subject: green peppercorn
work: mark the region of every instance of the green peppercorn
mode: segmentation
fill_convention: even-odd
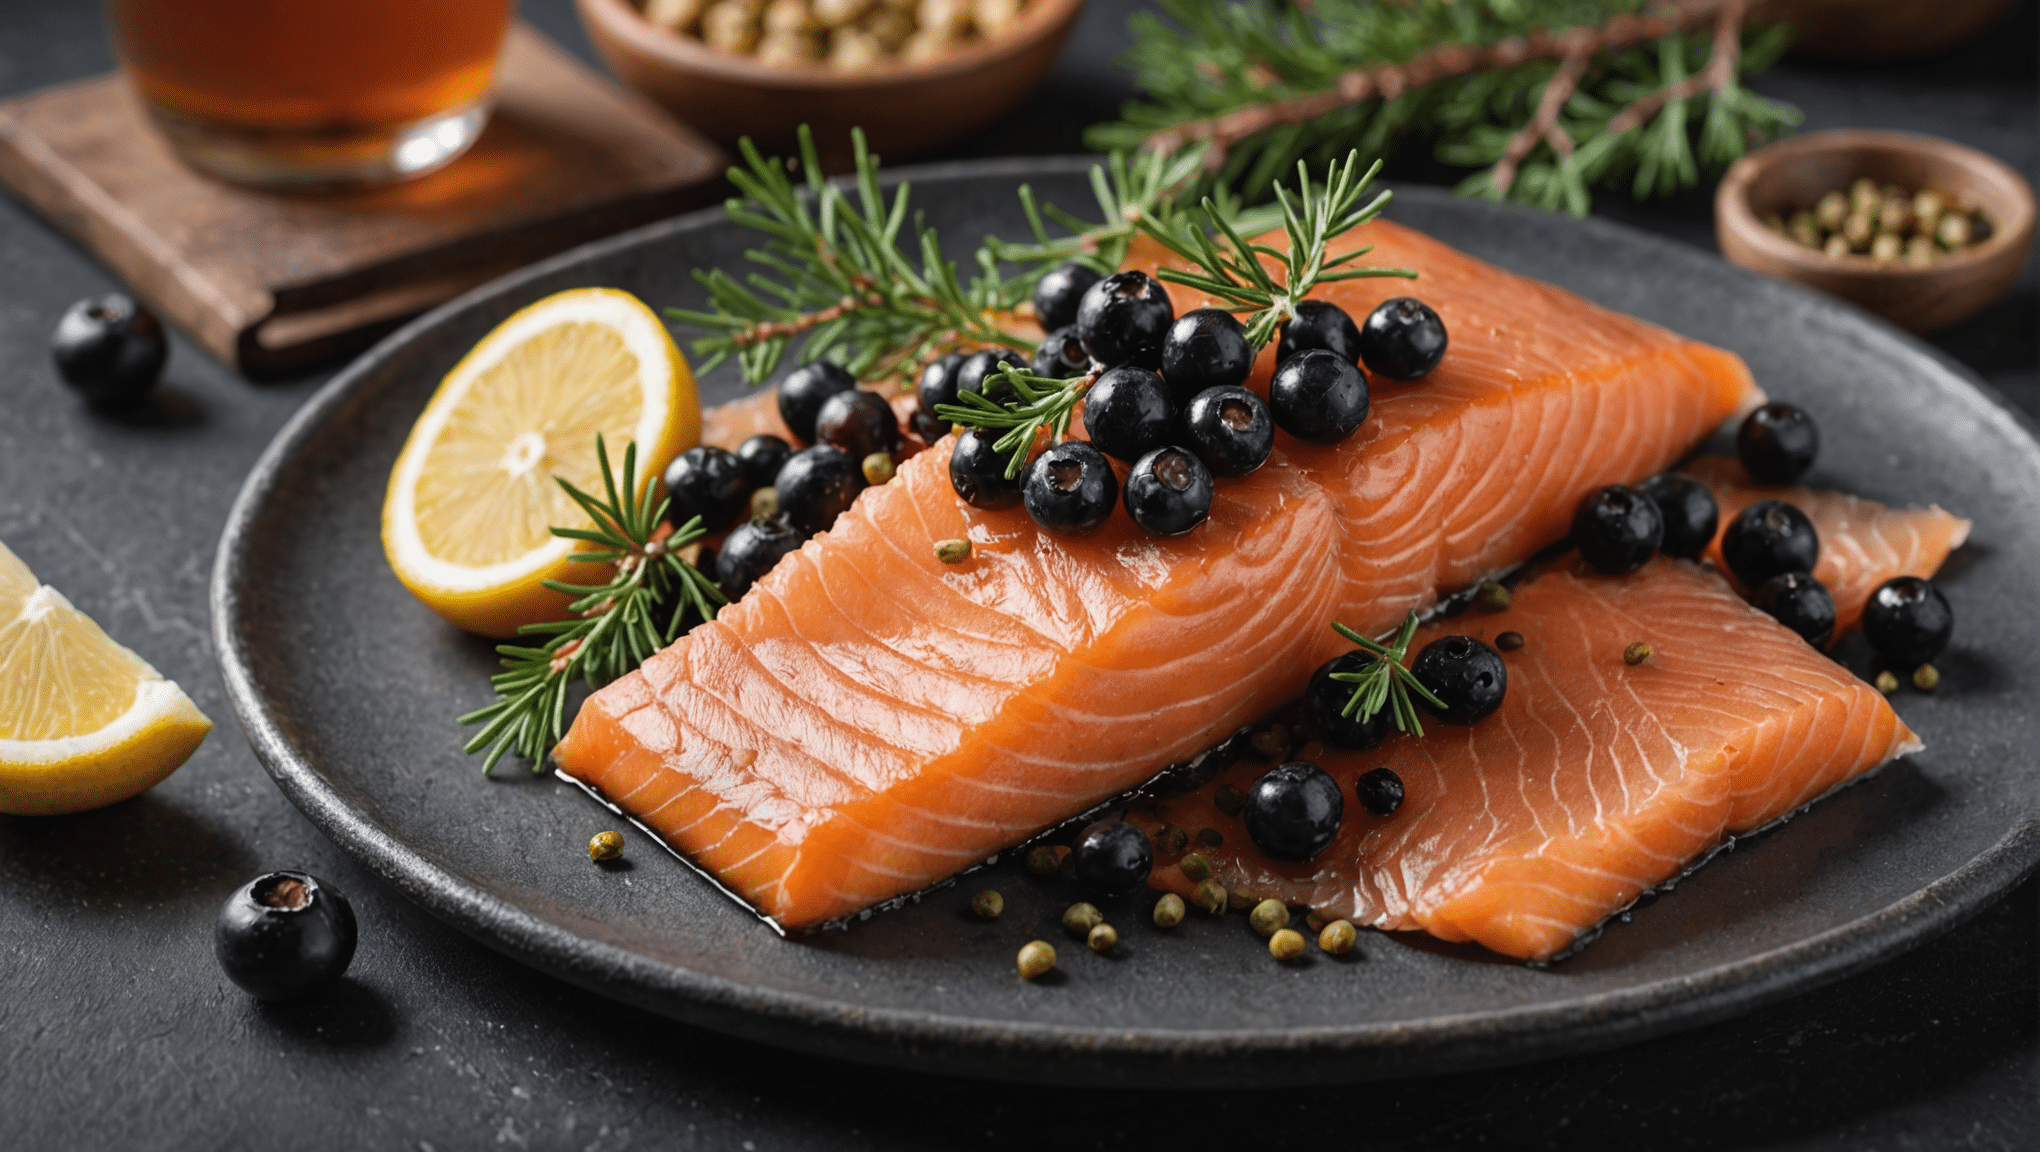
[[[1879,206],[1877,220],[1880,231],[1902,235],[1912,227],[1914,222],[1912,198],[1900,196],[1887,199]]]
[[[940,541],[935,546],[935,551],[938,561],[947,564],[958,564],[970,558],[972,554],[972,545],[969,540],[960,538]]]
[[[591,861],[600,862],[615,860],[622,856],[625,846],[625,840],[621,833],[613,830],[598,832],[588,843],[588,854]]]
[[[1102,954],[1111,952],[1118,942],[1118,935],[1115,929],[1109,924],[1101,922],[1090,929],[1086,938],[1087,945],[1095,952]]]
[[[1195,837],[1198,843],[1206,846],[1215,848],[1224,845],[1224,836],[1214,828],[1205,827],[1199,829]]]
[[[1640,665],[1651,658],[1653,650],[1650,644],[1643,642],[1635,642],[1626,647],[1623,654],[1623,658],[1626,664],[1632,666]]]
[[[1511,630],[1500,633],[1496,638],[1496,648],[1504,652],[1520,650],[1524,647],[1525,640],[1522,633]]]
[[[1913,267],[1923,267],[1932,263],[1937,251],[1933,241],[1929,236],[1916,234],[1906,241],[1903,257],[1906,264]]]
[[[1248,911],[1260,902],[1260,897],[1253,895],[1241,890],[1234,890],[1229,893],[1228,906],[1231,911]]]
[[[775,487],[765,487],[754,490],[750,498],[751,519],[763,522],[778,516],[780,509],[778,494]]]
[[[1251,739],[1250,744],[1257,756],[1265,761],[1277,760],[1286,755],[1291,745],[1290,733],[1285,725],[1277,724],[1255,733]]]
[[[1298,958],[1303,954],[1305,947],[1304,937],[1300,933],[1288,928],[1282,928],[1268,937],[1268,946],[1270,954],[1279,961],[1290,961]]]
[[[1832,258],[1840,258],[1853,254],[1848,241],[1841,233],[1835,233],[1828,236],[1822,246],[1823,253]]]
[[[1972,230],[1970,218],[1964,213],[1959,211],[1952,211],[1941,217],[1936,230],[1936,238],[1943,247],[1952,252],[1960,250],[1970,243]]]
[[[1084,938],[1092,928],[1103,922],[1103,916],[1098,908],[1087,902],[1080,902],[1070,906],[1063,915],[1061,920],[1062,926],[1074,936]]]
[[[1887,669],[1878,672],[1872,683],[1881,693],[1888,695],[1899,690],[1900,682],[1893,672]]]
[[[1486,581],[1480,584],[1475,596],[1475,602],[1478,607],[1491,612],[1497,612],[1507,609],[1512,601],[1512,595],[1509,589],[1502,584],[1492,581]]]
[[[1829,232],[1839,229],[1849,213],[1849,201],[1841,192],[1829,192],[1821,197],[1813,209],[1813,216],[1819,227]]]
[[[1031,940],[1020,949],[1017,958],[1017,970],[1024,979],[1033,980],[1045,975],[1056,966],[1057,960],[1055,949],[1047,941]]]
[[[1822,241],[1822,229],[1811,212],[1800,211],[1793,214],[1788,221],[1787,230],[1792,239],[1806,247],[1819,247]]]
[[[1841,233],[1846,239],[1853,251],[1861,252],[1867,250],[1875,231],[1874,219],[1870,211],[1853,212],[1844,223]]]
[[[1857,178],[1849,188],[1849,208],[1851,212],[1863,212],[1874,208],[1882,198],[1880,191],[1876,183],[1867,178]]]
[[[882,485],[888,482],[894,477],[896,470],[895,465],[890,454],[885,452],[875,452],[866,456],[861,463],[862,472],[868,484],[874,486]]]
[[[1891,232],[1880,232],[1873,240],[1870,249],[1871,258],[1880,262],[1898,259],[1903,249],[1903,242],[1900,236]]]
[[[1229,784],[1219,786],[1213,795],[1213,804],[1222,813],[1230,817],[1238,817],[1244,809],[1246,797],[1243,791]]]
[[[1914,671],[1911,678],[1913,684],[1916,689],[1923,692],[1934,692],[1940,683],[1940,675],[1935,667],[1931,663],[1918,666]]]
[[[1319,932],[1318,940],[1320,949],[1328,955],[1344,955],[1352,950],[1357,940],[1357,930],[1348,920],[1340,919],[1326,924]]]
[[[1195,851],[1184,854],[1178,862],[1178,866],[1187,878],[1194,882],[1201,882],[1212,879],[1215,874],[1212,866],[1206,857]]]
[[[1289,911],[1282,901],[1275,899],[1265,899],[1254,905],[1249,915],[1249,924],[1252,929],[1264,937],[1270,936],[1275,932],[1288,926],[1290,919]]]
[[[1914,194],[1912,206],[1914,219],[1913,229],[1916,236],[1929,236],[1933,234],[1946,207],[1946,202],[1940,193],[1932,190],[1921,190]]]
[[[1028,872],[1037,876],[1053,876],[1059,871],[1062,857],[1056,847],[1047,845],[1037,845],[1029,850],[1025,858],[1024,865]]]
[[[1184,852],[1188,844],[1188,835],[1181,829],[1171,824],[1164,824],[1151,839],[1155,850],[1164,855],[1177,855]]]
[[[1315,909],[1306,909],[1305,922],[1308,928],[1314,932],[1320,931],[1323,927],[1333,919],[1329,914]]]
[[[975,894],[969,904],[973,913],[983,920],[995,920],[1003,913],[1004,901],[1001,893],[993,889],[985,889]]]
[[[1166,893],[1157,902],[1152,912],[1153,923],[1160,928],[1173,928],[1180,924],[1186,916],[1186,906],[1183,898],[1174,893]]]
[[[1224,913],[1229,905],[1229,892],[1213,878],[1199,882],[1190,901],[1208,914],[1217,915]]]

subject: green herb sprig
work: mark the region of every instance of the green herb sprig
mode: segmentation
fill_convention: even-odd
[[[1001,401],[973,391],[958,392],[958,404],[936,404],[935,416],[963,426],[986,431],[1007,430],[994,444],[994,450],[1008,456],[1007,479],[1017,478],[1042,427],[1050,430],[1051,443],[1060,443],[1067,435],[1074,408],[1100,376],[1096,371],[1069,380],[1044,377],[1008,364],[1001,372],[984,380],[984,389],[994,397],[1012,397]]]
[[[1377,658],[1359,672],[1334,672],[1330,679],[1355,685],[1353,694],[1341,711],[1342,716],[1365,723],[1390,706],[1398,729],[1417,738],[1423,737],[1423,727],[1409,693],[1413,691],[1432,706],[1443,709],[1447,706],[1420,683],[1404,664],[1405,656],[1418,626],[1417,615],[1412,611],[1407,616],[1393,641],[1385,646],[1336,621],[1331,625],[1340,635]]]
[[[707,534],[698,515],[666,536],[660,530],[671,501],[662,498],[655,508],[649,504],[650,484],[641,494],[637,483],[635,442],[626,447],[620,485],[600,434],[596,443],[606,499],[598,499],[559,476],[554,479],[597,525],[592,529],[551,527],[552,535],[594,544],[595,549],[573,553],[571,560],[614,563],[614,576],[603,584],[578,585],[547,578],[544,587],[577,597],[568,606],[572,619],[520,626],[519,635],[551,636],[541,648],[510,644],[497,646],[504,670],[492,678],[496,702],[458,718],[458,724],[484,724],[462,749],[470,755],[486,747],[485,774],[509,751],[527,758],[538,772],[548,751],[564,736],[565,704],[570,684],[578,675],[594,688],[629,671],[675,638],[688,611],[708,621],[727,600],[718,587],[678,553]],[[675,604],[663,629],[654,618],[659,605]]]
[[[1235,310],[1250,312],[1243,322],[1248,340],[1258,350],[1272,340],[1279,325],[1294,317],[1296,306],[1321,284],[1368,277],[1416,278],[1415,271],[1400,268],[1346,267],[1374,250],[1370,244],[1329,257],[1330,241],[1376,218],[1393,196],[1385,189],[1364,205],[1359,202],[1383,166],[1379,160],[1358,175],[1359,153],[1354,149],[1342,163],[1328,164],[1324,182],[1313,186],[1307,165],[1298,160],[1296,192],[1277,184],[1274,191],[1287,239],[1286,249],[1250,242],[1214,200],[1206,196],[1199,207],[1208,228],[1169,227],[1152,219],[1141,222],[1141,230],[1202,271],[1158,270],[1160,280],[1200,290],[1230,303]],[[1278,261],[1283,272],[1279,284],[1261,258]],[[1220,250],[1212,234],[1222,235],[1230,251]]]
[[[971,255],[974,272],[966,281],[945,254],[935,228],[909,219],[911,187],[903,181],[887,196],[879,183],[880,160],[869,152],[861,131],[853,131],[854,174],[844,180],[825,179],[810,132],[802,126],[797,180],[787,165],[763,156],[747,138],[738,144],[742,162],[728,171],[741,196],[726,203],[730,218],[763,234],[764,243],[744,254],[758,268],[741,279],[719,268],[694,271],[709,296],[709,309],[668,308],[670,319],[711,330],[692,345],[702,373],[734,356],[747,383],[760,383],[774,373],[799,340],[801,362],[830,358],[864,380],[895,374],[908,381],[927,363],[953,350],[989,345],[1026,346],[1027,339],[1006,327],[1006,318],[1028,298],[1042,275],[1057,265],[1078,261],[1106,273],[1118,267],[1141,223],[1172,214],[1176,198],[1198,177],[1198,155],[1117,154],[1090,173],[1101,221],[1094,224],[1037,199],[1029,185],[1018,190],[1035,242],[1015,244],[989,236]],[[1069,234],[1051,235],[1051,221]]]

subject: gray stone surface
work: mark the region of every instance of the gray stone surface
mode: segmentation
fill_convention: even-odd
[[[42,351],[48,327],[68,300],[112,286],[104,271],[14,200],[0,200],[0,540],[181,684],[222,726],[186,768],[146,797],[97,813],[47,822],[0,818],[0,1147],[277,1147],[1094,1147],[1250,1140],[1410,1147],[2023,1148],[2040,1125],[2040,904],[2030,883],[1950,935],[1863,975],[1748,1017],[1603,1054],[1502,1071],[1344,1089],[1175,1095],[982,1086],[799,1057],[671,1023],[556,982],[466,940],[357,867],[281,798],[248,751],[227,710],[207,636],[205,589],[215,539],[241,475],[317,379],[252,386],[178,341],[158,418],[124,425],[86,417],[55,386]],[[1957,57],[1884,73],[1785,66],[1760,85],[1807,108],[1809,128],[1855,123],[1917,128],[1983,145],[2037,177],[2032,7],[2019,24]],[[348,981],[330,996],[283,1009],[254,1005],[225,983],[210,960],[210,917],[235,882],[284,865],[316,871],[348,892],[363,923],[362,949]],[[1125,8],[1095,2],[1050,88],[1031,107],[972,146],[972,152],[1064,151],[1120,94],[1099,89]],[[0,92],[91,74],[109,63],[94,7],[47,0],[0,4]],[[2028,408],[2040,407],[2032,269],[2011,298],[1936,342]],[[1704,194],[1639,208],[1602,197],[1604,212],[1700,244],[1709,242]],[[532,3],[525,14],[584,52],[565,3]]]

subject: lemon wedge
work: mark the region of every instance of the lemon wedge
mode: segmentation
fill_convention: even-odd
[[[179,689],[138,656],[118,644],[53,588],[39,585],[26,565],[0,544],[0,814],[47,815],[84,811],[128,798],[156,784],[185,762],[209,732],[212,724]]]
[[[700,401],[690,369],[659,318],[636,297],[613,289],[575,289],[545,298],[516,313],[490,332],[449,372],[413,428],[391,473],[382,519],[386,555],[397,577],[434,612],[463,629],[495,637],[515,637],[518,625],[560,619],[570,598],[542,586],[547,577],[579,584],[606,580],[606,565],[567,559],[581,544],[549,534],[550,526],[588,526],[588,515],[555,484],[555,475],[601,495],[596,436],[601,433],[619,470],[626,443],[636,442],[640,485],[650,485],[671,458],[699,441]]]

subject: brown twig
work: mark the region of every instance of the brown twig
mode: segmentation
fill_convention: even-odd
[[[1605,131],[1617,135],[1643,125],[1670,103],[1688,99],[1710,89],[1718,93],[1726,93],[1734,83],[1738,72],[1742,29],[1747,6],[1746,0],[1728,0],[1721,7],[1716,23],[1712,58],[1706,68],[1676,83],[1664,86],[1625,107],[1609,120]]]
[[[1336,110],[1376,99],[1391,100],[1411,90],[1487,69],[1512,67],[1538,60],[1565,60],[1584,50],[1587,56],[1648,42],[1710,21],[1727,8],[1743,9],[1745,0],[1670,0],[1652,14],[1622,14],[1599,26],[1570,29],[1556,34],[1543,30],[1481,46],[1447,44],[1399,64],[1387,64],[1344,72],[1328,90],[1243,107],[1220,116],[1186,121],[1150,135],[1146,144],[1164,155],[1196,142],[1207,142],[1206,167],[1211,170],[1220,165],[1233,144],[1276,126],[1308,120]]]
[[[804,314],[793,320],[761,322],[745,329],[732,333],[731,340],[738,348],[782,337],[796,335],[865,307],[875,307],[884,304],[884,298],[873,292],[862,299],[852,296],[846,296],[836,304],[812,313]]]
[[[1546,84],[1531,120],[1510,139],[1491,176],[1492,186],[1498,194],[1506,194],[1512,185],[1522,162],[1542,139],[1561,157],[1570,155],[1574,148],[1572,137],[1558,124],[1560,113],[1573,94],[1595,52],[1588,36],[1576,36],[1575,48],[1564,57],[1560,67]]]

